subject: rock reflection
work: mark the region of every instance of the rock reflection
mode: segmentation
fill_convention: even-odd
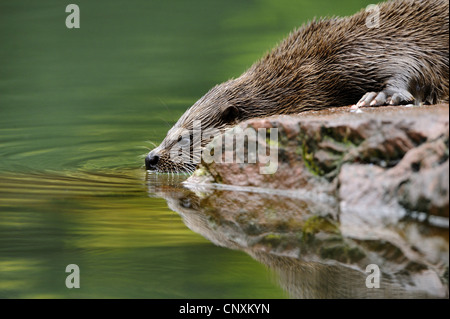
[[[416,220],[401,220],[397,226],[385,224],[374,225],[372,220],[369,231],[362,225],[357,224],[348,232],[348,215],[345,228],[341,223],[338,209],[333,201],[315,196],[286,196],[268,191],[252,189],[248,191],[228,189],[199,188],[187,183],[189,189],[179,186],[183,178],[163,177],[170,180],[156,182],[162,177],[150,176],[148,180],[150,195],[165,198],[169,207],[180,215],[187,227],[220,246],[244,251],[276,273],[280,284],[292,298],[448,298],[448,227],[441,228]],[[371,274],[365,271],[368,264],[376,264],[381,271],[380,288],[366,288],[366,279]],[[362,232],[355,231],[360,225]]]

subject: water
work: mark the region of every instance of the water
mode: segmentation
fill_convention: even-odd
[[[142,167],[144,154],[163,139],[168,129],[186,109],[214,85],[239,75],[294,28],[313,16],[353,14],[371,1],[255,1],[97,1],[77,0],[81,13],[81,29],[71,31],[65,27],[65,4],[58,1],[19,1],[0,1],[0,298],[286,298],[291,296],[279,282],[278,275],[243,251],[220,247],[188,228],[179,215],[168,208],[166,200],[152,191],[154,186],[165,187],[165,180],[148,180]],[[81,289],[65,288],[65,266],[77,263],[81,272]]]

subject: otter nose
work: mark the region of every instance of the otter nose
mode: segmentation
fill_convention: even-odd
[[[152,151],[146,156],[145,161],[145,166],[147,170],[156,170],[156,166],[159,160],[159,156],[157,155]]]

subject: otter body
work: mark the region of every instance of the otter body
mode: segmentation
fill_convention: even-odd
[[[292,114],[329,107],[350,105],[363,106],[396,105],[406,103],[424,104],[449,103],[449,0],[399,0],[379,4],[374,12],[363,10],[350,17],[317,20],[309,23],[291,33],[281,44],[252,66],[239,77],[214,87],[190,108],[185,113],[168,133],[161,145],[149,153],[145,159],[146,169],[161,172],[191,172],[196,164],[171,160],[169,150],[179,143],[193,143],[179,138],[186,130],[192,132],[194,121],[200,120],[202,129],[213,128],[223,130],[247,119],[282,114]],[[201,140],[202,147],[210,140]]]

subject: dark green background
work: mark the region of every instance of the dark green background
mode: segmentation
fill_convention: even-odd
[[[217,298],[283,298],[287,296],[265,268],[244,253],[217,247],[185,226],[178,215],[168,209],[163,199],[149,196],[142,166],[142,156],[152,144],[160,142],[171,125],[183,112],[214,85],[239,75],[292,30],[313,17],[352,14],[371,2],[354,0],[283,1],[147,1],[30,1],[0,1],[0,297],[56,298],[65,297]],[[65,286],[65,265],[76,263],[81,267],[81,288],[69,290]],[[67,29],[65,6],[74,2],[80,7],[81,29]]]

